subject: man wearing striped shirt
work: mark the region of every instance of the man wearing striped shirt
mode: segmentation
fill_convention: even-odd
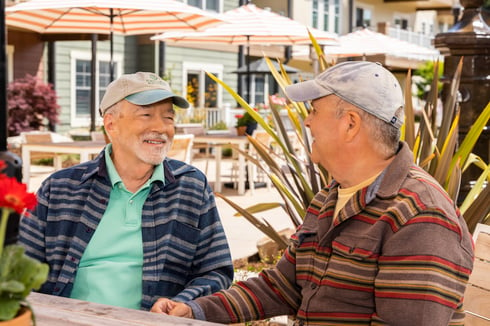
[[[175,133],[173,104],[186,109],[189,105],[185,99],[173,93],[168,84],[155,74],[139,72],[125,75],[109,84],[100,106],[105,129],[111,141],[95,160],[56,172],[44,181],[38,192],[38,204],[31,217],[22,219],[20,227],[20,243],[26,247],[26,254],[50,265],[48,280],[39,291],[44,293],[129,308],[148,310],[158,298],[164,297],[179,301],[187,301],[229,287],[234,274],[228,243],[221,224],[213,194],[203,173],[192,166],[166,157]]]
[[[305,122],[313,137],[311,159],[321,165],[333,176],[333,182],[314,197],[308,209],[303,223],[292,237],[290,244],[281,259],[274,268],[261,271],[259,276],[237,284],[226,290],[182,304],[173,302],[156,302],[151,311],[224,323],[233,323],[263,319],[279,315],[291,315],[297,325],[396,325],[419,326],[460,325],[464,323],[463,294],[473,266],[473,244],[465,222],[455,205],[437,182],[429,175],[413,163],[413,155],[405,143],[400,141],[400,128],[403,122],[403,98],[399,83],[391,73],[379,64],[363,61],[339,63],[319,75],[315,79],[288,86],[286,92],[290,99],[297,101],[311,101],[311,111]]]

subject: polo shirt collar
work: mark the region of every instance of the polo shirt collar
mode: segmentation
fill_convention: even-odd
[[[105,161],[108,173],[109,178],[113,188],[117,183],[123,182],[117,171],[112,160],[110,155],[112,152],[112,145],[110,142],[105,148]],[[158,181],[165,182],[163,164],[161,163],[156,165],[152,175],[148,181],[148,184]]]

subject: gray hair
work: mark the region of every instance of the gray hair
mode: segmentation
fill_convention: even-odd
[[[116,119],[120,117],[121,113],[121,109],[122,107],[121,102],[123,101],[119,101],[105,110],[104,112],[104,116],[108,114],[112,114]],[[112,142],[112,138],[109,133],[105,132],[110,141]]]
[[[398,150],[401,133],[399,129],[379,118],[364,111],[362,111],[364,116],[363,117],[365,123],[368,124],[368,128],[371,134],[371,138],[373,145],[379,153],[388,158],[396,154]],[[404,113],[403,107],[399,107],[395,113],[395,117],[400,118]]]
[[[120,101],[116,103],[108,108],[104,111],[104,116],[107,114],[112,114],[118,117],[121,112],[121,102],[123,101]]]
[[[339,105],[342,103],[346,103],[353,107],[367,126],[369,131],[372,144],[376,151],[386,158],[393,156],[398,150],[401,133],[399,129],[379,118],[342,100],[337,103],[337,116],[339,117],[345,112],[345,107]],[[395,113],[396,118],[401,118],[404,113],[403,107],[399,107]]]

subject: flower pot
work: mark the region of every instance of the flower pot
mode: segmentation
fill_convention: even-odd
[[[13,319],[6,321],[0,321],[0,326],[31,326],[32,324],[32,313],[30,309],[26,307],[21,307],[17,316]]]
[[[239,136],[244,136],[246,134],[247,126],[238,126],[239,127],[236,127],[238,137]]]
[[[246,134],[251,135],[253,135],[253,133],[257,127],[257,122],[252,122],[254,123],[249,123],[246,127]]]

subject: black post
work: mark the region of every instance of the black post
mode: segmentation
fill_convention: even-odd
[[[250,60],[251,62],[250,55],[250,47],[249,40],[250,36],[247,35],[247,58],[246,56],[247,66],[247,102],[250,103],[252,102],[251,89],[251,83],[250,64]]]
[[[292,46],[285,46],[284,53],[285,59],[283,63],[286,64],[290,63],[289,62],[292,58]],[[292,0],[288,0],[287,3],[287,17],[293,19],[292,14]]]
[[[96,109],[97,105],[96,100],[96,80],[97,72],[96,68],[97,58],[97,41],[98,37],[97,34],[92,34],[91,37],[92,54],[91,69],[91,75],[90,108],[90,115],[91,119],[90,124],[90,131],[95,131],[96,127],[95,128],[95,123],[97,111]],[[111,81],[112,79],[112,65],[111,63]],[[112,64],[112,58],[111,61]]]
[[[354,11],[354,0],[349,0],[348,3],[348,24],[349,22],[348,31],[349,33],[353,31]]]
[[[238,68],[242,67],[245,63],[245,54],[244,47],[243,45],[239,45],[238,52]],[[237,74],[238,81],[237,86],[237,90],[239,95],[243,97],[243,92],[244,86],[242,80],[242,74]],[[239,6],[247,5],[248,1],[246,0],[239,0]]]
[[[55,58],[56,54],[55,43],[54,41],[49,41],[47,45],[47,61],[48,69],[47,74],[48,74],[47,78],[49,83],[53,85],[53,88],[55,85],[55,80],[56,76],[55,67]]]
[[[5,22],[5,0],[0,0],[1,11],[0,14],[0,82],[0,122],[2,132],[0,136],[0,159],[6,163],[7,167],[6,169],[0,172],[10,177],[14,177],[20,182],[22,178],[22,162],[20,158],[13,153],[8,151],[7,145],[8,129],[7,120],[8,122],[7,93],[7,58],[6,54],[7,32]],[[16,213],[12,213],[9,217],[6,234],[5,245],[11,244],[17,241],[18,227],[20,216]]]
[[[162,41],[159,41],[158,48],[159,49],[158,53],[159,71],[159,75],[160,77],[164,77],[166,72],[165,58],[166,56],[166,43]]]
[[[49,41],[47,45],[47,67],[48,83],[53,85],[53,89],[56,89],[55,80],[55,54],[56,56],[55,47],[55,42],[53,41]],[[53,123],[49,122],[48,127],[50,131],[55,132],[56,130],[56,125]]]
[[[1,28],[0,39],[1,46],[0,53],[0,101],[1,104],[0,109],[0,123],[2,127],[2,134],[0,137],[0,151],[7,151],[7,138],[8,134],[7,129],[7,76],[7,63],[6,48],[7,34],[5,22],[5,4],[4,0],[0,0],[1,9],[0,18],[0,24]]]
[[[113,81],[114,79],[114,71],[113,52],[114,52],[113,45],[114,40],[113,39],[113,21],[114,19],[113,10],[111,7],[110,12],[110,81]]]

